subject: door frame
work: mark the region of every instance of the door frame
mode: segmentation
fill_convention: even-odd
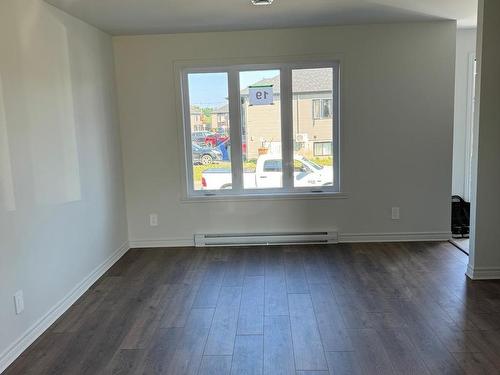
[[[472,177],[473,167],[472,163],[474,150],[473,151],[474,137],[474,121],[475,99],[476,63],[476,52],[471,52],[468,56],[467,81],[467,96],[466,121],[465,144],[465,159],[464,182],[464,199],[470,203],[472,196]]]

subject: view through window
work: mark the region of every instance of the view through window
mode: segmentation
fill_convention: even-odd
[[[332,107],[333,97],[333,68],[318,68],[316,69],[292,69],[293,111],[294,168],[294,186],[308,187],[333,186],[334,178],[332,145],[334,132]]]
[[[191,153],[192,180],[190,184],[195,191],[204,189],[211,190],[231,189],[232,183],[231,167],[228,101],[228,73],[216,73],[203,73],[189,74],[188,78],[189,98],[189,115],[191,146],[191,150],[187,151]]]
[[[184,80],[188,87],[184,92],[184,106],[189,106],[189,111],[184,110],[185,119],[186,149],[188,192],[192,195],[232,195],[319,192],[339,192],[338,179],[338,102],[339,68],[336,62],[324,64],[279,64],[253,68],[233,66],[215,70],[209,68],[183,72]]]
[[[244,189],[253,189],[278,188],[282,186],[282,171],[268,171],[262,163],[263,168],[257,168],[257,161],[264,156],[271,155],[278,160],[282,159],[281,140],[281,117],[280,94],[280,70],[267,70],[265,71],[245,71],[239,73],[241,90],[240,94],[241,102],[241,120],[243,148]],[[260,104],[257,95],[261,97],[268,95],[265,104]]]

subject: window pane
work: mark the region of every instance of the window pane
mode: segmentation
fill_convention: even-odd
[[[314,145],[314,156],[331,156],[332,154],[332,143],[330,142],[315,142]]]
[[[280,188],[282,184],[281,160],[282,156],[281,145],[281,119],[280,96],[280,70],[261,70],[259,71],[248,71],[240,72],[241,104],[242,143],[244,179],[243,184],[245,189]]]
[[[314,143],[314,156],[323,156],[323,143],[319,142],[318,143]]]
[[[266,160],[263,165],[265,166],[263,168],[264,172],[281,172],[282,170],[282,161],[280,160],[275,160]]]
[[[313,117],[314,119],[318,119],[321,118],[321,100],[317,99],[316,99],[312,101],[313,103]]]
[[[329,99],[325,99],[327,100],[323,100],[323,118],[330,118],[331,116],[331,107],[332,101]]]
[[[332,143],[330,142],[326,143],[325,142],[324,149],[324,156],[332,156]]]
[[[190,127],[192,147],[193,190],[212,190],[231,189],[232,180],[230,154],[228,95],[228,78],[227,73],[197,73],[188,75],[188,85],[190,105]]]
[[[333,68],[317,68],[313,69],[292,69],[293,115],[294,159],[295,166],[299,163],[306,168],[294,169],[294,187],[308,187],[329,186],[333,185],[333,160],[331,147],[333,140],[334,126],[336,119],[332,118],[333,88]]]

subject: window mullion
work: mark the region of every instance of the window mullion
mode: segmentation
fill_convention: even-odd
[[[239,78],[239,71],[235,68],[231,68],[228,73],[229,86],[228,91],[230,131],[231,157],[232,185],[232,189],[233,193],[238,193],[243,191],[243,172],[242,149],[241,113]]]
[[[283,188],[288,191],[293,190],[293,130],[292,126],[293,122],[293,107],[292,84],[292,72],[290,66],[284,66],[281,70],[280,90],[281,102],[281,140],[282,150]]]
[[[183,109],[183,113],[184,119],[183,126],[185,153],[185,158],[186,162],[184,166],[187,176],[187,193],[190,194],[194,193],[193,173],[192,164],[193,166],[192,151],[191,127],[190,106],[190,102],[188,86],[188,75],[186,72],[182,72],[181,79],[182,93]]]
[[[339,64],[335,63],[333,66],[333,70],[334,74],[333,78],[332,97],[332,113],[331,113],[333,129],[332,147],[332,151],[334,174],[334,187],[336,191],[340,191],[340,173],[339,169],[340,165],[340,128],[339,130],[340,122],[340,77]]]

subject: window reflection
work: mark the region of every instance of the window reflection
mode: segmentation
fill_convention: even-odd
[[[40,14],[41,18],[37,17],[32,20],[35,24],[29,25],[38,31],[29,35],[23,34],[20,53],[23,75],[27,89],[23,96],[25,98],[29,125],[29,135],[27,141],[32,167],[35,200],[39,204],[58,204],[81,200],[80,172],[77,143],[73,91],[70,66],[69,43],[66,29],[63,24],[52,19],[48,22],[42,17],[53,17],[47,14]],[[38,56],[47,56],[42,60]],[[48,45],[45,40],[52,40]]]
[[[16,209],[15,199],[13,185],[12,171],[10,155],[10,148],[7,130],[7,124],[5,106],[3,92],[2,76],[0,74],[0,208],[8,211],[12,211]]]

